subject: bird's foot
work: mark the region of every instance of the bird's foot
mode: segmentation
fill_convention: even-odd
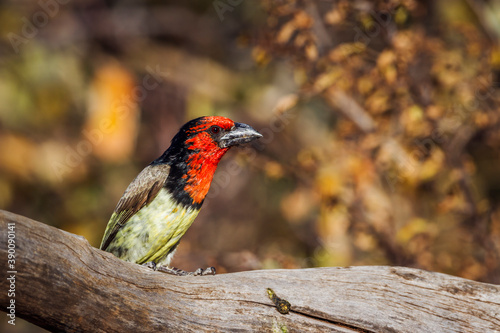
[[[161,266],[157,266],[156,269],[157,271],[161,272],[178,276],[196,276],[215,275],[216,271],[214,267],[209,267],[203,270],[202,268],[198,268],[196,271],[192,272],[185,271],[174,267]]]

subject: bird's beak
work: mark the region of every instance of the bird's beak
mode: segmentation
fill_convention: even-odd
[[[262,137],[262,135],[255,130],[250,126],[242,123],[235,123],[235,126],[227,133],[221,137],[219,141],[219,145],[221,148],[225,148],[233,146],[250,142],[254,140]]]

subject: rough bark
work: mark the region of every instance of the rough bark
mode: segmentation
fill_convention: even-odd
[[[490,332],[500,331],[500,287],[438,273],[400,267],[358,267],[252,271],[199,277],[176,277],[153,271],[141,266],[121,261],[110,254],[91,247],[85,239],[47,225],[4,211],[0,211],[0,225],[2,238],[0,256],[5,272],[12,270],[7,265],[8,222],[15,226],[15,315],[51,331],[86,332],[220,331],[291,332],[317,331],[330,332]],[[291,302],[291,311],[287,314],[280,314],[267,295],[266,288],[272,288],[278,296]],[[0,282],[0,299],[3,312],[10,301],[7,291],[11,282],[4,278]]]

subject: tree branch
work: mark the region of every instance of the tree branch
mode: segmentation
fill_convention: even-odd
[[[107,253],[92,247],[82,238],[44,224],[4,211],[0,211],[0,222],[2,239],[0,251],[5,273],[14,269],[7,266],[8,245],[8,226],[15,226],[15,297],[9,297],[7,291],[12,287],[11,280],[1,279],[0,298],[3,312],[15,298],[15,315],[52,331],[84,332],[220,331],[298,331],[366,332],[482,332],[498,330],[500,326],[500,287],[437,273],[399,267],[360,267],[254,271],[199,277],[176,277],[153,271],[141,266],[124,262]],[[272,288],[278,296],[291,303],[290,314],[280,314],[269,298],[266,288]]]

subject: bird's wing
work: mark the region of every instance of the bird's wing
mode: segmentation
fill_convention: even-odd
[[[119,230],[125,225],[129,218],[153,200],[164,185],[168,176],[170,170],[170,166],[166,164],[159,164],[155,165],[150,165],[143,169],[136,178],[132,181],[119,201],[109,221],[101,244],[100,249],[105,250],[114,239]]]

